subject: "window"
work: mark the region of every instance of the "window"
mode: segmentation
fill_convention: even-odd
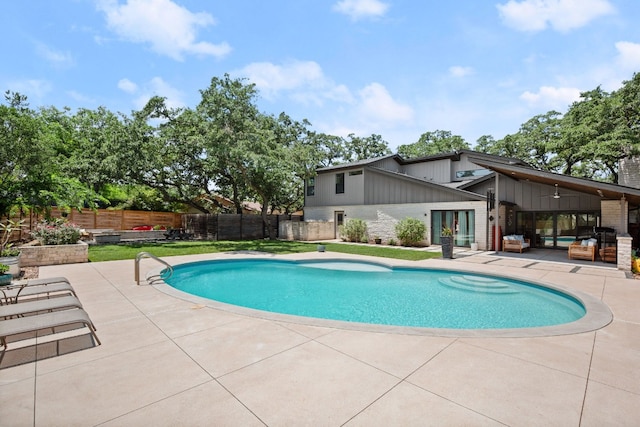
[[[475,170],[469,170],[457,171],[456,174],[456,178],[459,179],[466,179],[475,178],[483,176],[485,176],[491,173],[491,171],[487,169],[477,169]]]
[[[307,183],[307,188],[306,195],[309,196],[314,196],[315,194],[315,177],[310,177],[312,178],[308,178]]]
[[[351,171],[349,172],[349,176],[354,176],[361,175],[363,174],[363,170],[359,170],[355,171]]]
[[[336,174],[336,179],[335,190],[336,194],[343,194],[344,192],[344,173],[340,173]]]

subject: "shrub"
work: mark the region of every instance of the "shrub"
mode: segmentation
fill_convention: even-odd
[[[343,226],[341,227],[340,232],[342,239],[347,241],[354,242],[367,242],[367,226],[364,220],[354,218],[347,220]]]
[[[39,241],[43,245],[55,245],[72,244],[77,243],[80,238],[81,232],[79,227],[63,219],[53,219],[43,221],[37,224],[34,230],[31,231],[31,236]]]
[[[424,222],[414,218],[405,218],[396,225],[395,230],[398,238],[403,246],[416,246],[424,240],[426,229]]]

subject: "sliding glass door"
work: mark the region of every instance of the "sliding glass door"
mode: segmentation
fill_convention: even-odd
[[[433,244],[440,244],[440,240],[441,232],[444,227],[448,227],[452,229],[454,233],[454,246],[470,246],[471,243],[476,241],[475,236],[475,211],[471,210],[460,210],[458,211],[432,211],[432,216],[431,239]]]
[[[531,239],[532,246],[546,248],[567,248],[574,241],[591,237],[594,227],[598,227],[600,214],[596,212],[521,212],[516,213],[516,226],[517,234],[522,234],[527,238]]]

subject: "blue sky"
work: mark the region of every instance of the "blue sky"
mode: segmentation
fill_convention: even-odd
[[[417,141],[422,133],[439,129],[463,136],[472,146],[481,135],[492,135],[496,140],[516,131],[529,118],[553,109],[562,112],[585,91],[601,86],[608,91],[614,90],[640,70],[640,3],[636,0],[343,0],[32,0],[3,2],[0,14],[0,36],[3,58],[0,68],[0,89],[17,91],[28,96],[32,107],[47,106],[94,109],[100,106],[127,114],[142,107],[151,95],[165,96],[174,107],[195,107],[200,99],[199,90],[208,88],[212,77],[245,77],[256,84],[260,94],[259,107],[265,113],[277,114],[283,111],[296,120],[309,119],[314,130],[340,136],[381,134],[392,148]]]

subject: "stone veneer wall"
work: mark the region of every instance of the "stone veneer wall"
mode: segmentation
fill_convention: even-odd
[[[626,225],[628,222],[628,202],[625,200],[623,204],[621,200],[603,200],[601,203],[601,227],[607,227],[614,228],[617,233],[625,232],[627,228]]]
[[[88,262],[88,245],[84,242],[80,242],[76,244],[62,245],[28,246],[20,246],[21,258],[20,262],[22,267],[53,265]]]
[[[632,256],[631,258],[632,246],[632,237],[627,234],[623,235],[617,235],[617,269],[624,271],[631,271],[631,264]]]
[[[486,250],[487,220],[486,201],[477,202],[451,202],[429,203],[397,204],[371,205],[354,205],[311,207],[305,207],[304,217],[306,221],[327,221],[333,225],[334,211],[344,211],[346,221],[352,218],[363,219],[367,224],[369,237],[379,236],[386,243],[391,239],[398,240],[395,234],[395,225],[403,219],[408,217],[420,219],[425,223],[427,231],[425,240],[427,244],[431,244],[431,210],[475,210],[475,236],[480,250]]]

